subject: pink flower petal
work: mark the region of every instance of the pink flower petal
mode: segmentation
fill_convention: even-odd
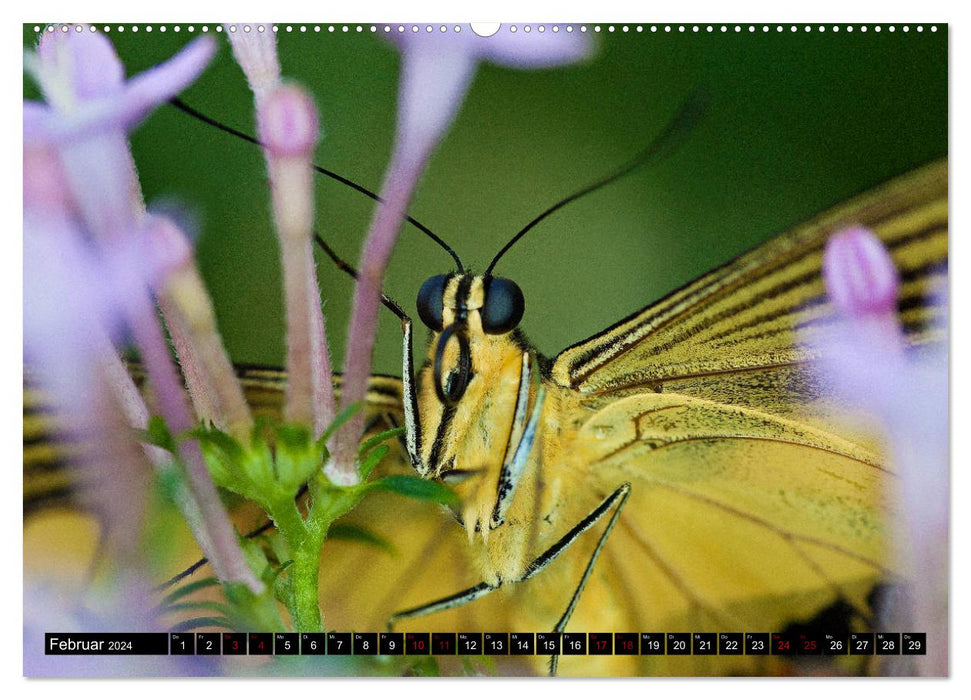
[[[78,101],[108,97],[119,94],[124,86],[124,68],[108,38],[101,32],[66,32],[55,31],[44,34],[39,43],[38,52],[43,72],[54,79],[58,78],[71,88],[71,96]],[[48,101],[62,109],[70,108],[62,102],[67,96],[58,94],[53,82],[45,80],[44,91]]]
[[[124,105],[125,120],[129,126],[134,125],[156,107],[172,98],[194,81],[203,71],[215,53],[216,47],[215,41],[206,35],[193,41],[172,58],[136,76],[129,81],[125,92]]]
[[[50,108],[46,105],[40,102],[29,100],[23,100],[23,136],[25,148],[45,142],[49,139],[49,130]]]
[[[510,32],[508,25],[503,25],[496,34],[486,37],[478,36],[469,25],[461,25],[461,32],[450,31],[443,33],[406,32],[389,34],[388,38],[399,46],[403,52],[425,51],[443,61],[450,61],[461,55],[476,61],[487,61],[508,67],[532,69],[553,67],[580,61],[590,56],[595,45],[591,37],[587,33],[559,31],[533,32]]]
[[[835,234],[827,242],[822,269],[828,292],[835,306],[844,313],[853,316],[885,314],[895,312],[899,283],[899,275],[886,247],[872,231],[862,227],[854,227]]]
[[[397,130],[397,144],[400,148],[403,162],[411,164],[424,161],[449,127],[463,100],[470,84],[476,68],[475,57],[465,53],[457,53],[443,56],[431,47],[424,47],[414,51],[406,50],[402,57],[401,83],[399,89],[399,112]]]
[[[305,92],[294,86],[283,86],[268,94],[258,108],[258,119],[261,139],[267,149],[275,156],[310,156],[317,143],[319,135],[319,123],[316,109],[311,98]]]

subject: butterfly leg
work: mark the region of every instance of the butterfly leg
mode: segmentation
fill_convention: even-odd
[[[614,512],[600,538],[566,610],[554,628],[554,632],[562,632],[571,617],[605,543],[617,520],[631,490],[630,482],[624,482],[567,533],[528,565],[523,576],[513,583],[526,581],[542,571],[558,557],[585,532],[594,526],[608,512],[614,507]],[[396,613],[389,618],[388,625],[389,630],[400,620],[419,617],[455,608],[479,599],[498,589],[504,584],[501,579],[494,585],[485,582],[438,600],[413,608]],[[555,675],[559,656],[554,655],[551,659],[551,674]]]
[[[393,628],[394,624],[400,620],[423,616],[451,609],[475,601],[496,590],[502,585],[501,579],[497,584],[492,585],[485,582],[432,602],[396,613],[389,618],[387,626],[390,632]]]
[[[616,523],[623,508],[630,494],[631,486],[629,482],[624,482],[596,509],[582,521],[564,538],[560,540],[564,549],[572,542],[571,535],[574,539],[591,526],[616,503],[616,508],[599,539],[577,587],[566,609],[554,628],[554,633],[562,633],[573,613],[606,541]],[[550,659],[550,674],[555,677],[558,665],[558,655],[552,655]],[[532,576],[536,572],[531,572],[524,576],[524,580]],[[545,567],[549,562],[539,564],[539,569]]]

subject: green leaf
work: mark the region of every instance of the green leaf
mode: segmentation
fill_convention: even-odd
[[[212,446],[223,452],[228,459],[235,464],[240,464],[243,459],[245,454],[245,450],[235,438],[215,427],[200,427],[187,432],[186,436],[197,439],[201,443]]]
[[[368,486],[378,489],[393,492],[414,499],[440,503],[451,506],[460,506],[460,500],[454,492],[445,486],[436,482],[428,481],[416,476],[402,475],[390,475],[373,482]]]
[[[179,502],[179,498],[187,489],[186,480],[181,469],[177,466],[176,462],[173,461],[157,469],[155,473],[155,480],[157,492],[160,497],[165,503],[178,506]]]
[[[368,439],[362,443],[359,449],[359,456],[363,457],[373,448],[389,439],[397,437],[405,434],[406,430],[404,426],[400,426],[382,432]]]
[[[275,463],[277,479],[285,489],[288,498],[293,498],[300,486],[313,476],[321,466],[321,456],[317,445],[312,439],[310,428],[303,425],[292,423],[280,424],[277,429]]]
[[[332,422],[326,429],[317,442],[319,446],[323,447],[334,433],[340,427],[352,418],[354,414],[363,409],[363,402],[359,402],[350,405],[339,414],[335,418]]]
[[[167,606],[162,613],[170,613],[188,610],[211,610],[221,614],[227,618],[231,615],[231,608],[225,604],[214,601],[190,601]]]
[[[386,445],[378,445],[364,458],[359,467],[359,472],[362,482],[367,480],[373,470],[377,465],[388,453],[391,449]]]
[[[149,418],[148,426],[146,430],[140,432],[143,440],[149,444],[159,447],[173,454],[176,454],[177,446],[174,438],[163,418],[154,415]]]
[[[368,529],[355,525],[340,523],[332,525],[328,532],[328,539],[336,539],[353,541],[376,547],[385,551],[391,554],[395,554],[395,549],[391,543]]]
[[[276,578],[286,570],[286,569],[294,564],[294,559],[290,559],[280,563],[279,567],[272,572],[272,578],[271,580]]]
[[[310,435],[310,431],[307,426],[297,423],[285,423],[277,426],[276,433],[277,446],[289,449],[295,452],[304,452],[308,451],[312,443]]]
[[[404,674],[410,676],[427,677],[432,676],[436,677],[441,675],[439,665],[437,659],[432,656],[420,657],[411,663],[410,667]]]
[[[203,627],[222,627],[226,629],[232,629],[231,621],[224,617],[204,617],[190,618],[175,625],[171,629],[172,632],[183,632]]]
[[[219,584],[219,580],[215,577],[208,577],[193,582],[178,588],[165,596],[162,601],[161,605],[166,606],[197,591],[214,586]]]

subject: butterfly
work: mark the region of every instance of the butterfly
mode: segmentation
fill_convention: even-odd
[[[408,428],[400,463],[384,466],[442,480],[458,492],[464,505],[452,513],[387,498],[365,503],[347,522],[367,527],[395,548],[391,555],[335,538],[325,545],[322,595],[329,628],[378,630],[392,620],[396,630],[672,632],[776,631],[844,607],[852,625],[866,625],[875,588],[906,573],[893,570],[886,551],[893,511],[885,499],[886,484],[893,479],[876,446],[844,426],[848,407],[837,405],[809,371],[810,352],[795,334],[830,317],[818,270],[825,236],[849,222],[869,225],[886,241],[905,279],[901,307],[909,342],[918,350],[942,342],[942,314],[925,300],[942,275],[947,249],[946,164],[936,163],[828,212],[749,252],[553,358],[542,358],[517,328],[526,299],[514,281],[460,270],[432,276],[418,293],[419,317],[431,334],[424,366],[414,375],[412,329],[408,326],[402,344],[403,378],[375,377],[367,400],[371,417]],[[584,657],[560,659],[563,675],[769,672],[758,660],[715,657]],[[25,406],[25,509],[65,498],[70,490],[63,470],[34,470],[51,446],[36,414]],[[240,371],[248,397],[257,409],[277,409],[286,377],[270,369],[245,368]],[[546,658],[509,661],[509,670],[545,671]]]
[[[410,462],[419,474],[453,485],[464,507],[435,525],[404,509],[373,521],[383,535],[408,547],[386,567],[342,550],[330,582],[335,607],[349,611],[375,610],[374,625],[390,612],[397,629],[528,631],[780,631],[842,605],[860,625],[870,618],[874,589],[906,574],[895,570],[887,548],[894,515],[887,491],[894,475],[874,445],[846,430],[849,407],[840,405],[811,372],[812,349],[801,344],[796,332],[825,324],[833,317],[820,280],[821,253],[828,234],[851,222],[871,226],[889,247],[904,281],[900,305],[909,343],[923,349],[943,340],[943,310],[923,301],[944,278],[947,243],[946,164],[938,161],[784,233],[544,363],[514,329],[525,302],[513,281],[459,272],[431,277],[418,294],[419,315],[432,332],[427,356],[417,377],[411,377],[410,328],[405,331],[402,397]],[[567,659],[563,671],[589,675],[611,672],[725,673],[751,671],[750,660],[663,657],[662,661],[604,659]],[[355,587],[341,587],[339,577],[354,570]]]
[[[395,499],[369,501],[349,518],[394,545],[393,557],[339,538],[325,544],[322,597],[331,628],[382,630],[390,618],[398,630],[670,632],[779,631],[843,605],[855,626],[866,624],[875,587],[901,579],[886,551],[894,514],[886,492],[894,476],[875,446],[846,430],[846,412],[811,373],[812,350],[800,345],[796,332],[831,319],[819,272],[823,244],[830,232],[852,221],[871,227],[887,244],[904,280],[899,308],[909,342],[918,351],[943,340],[943,311],[924,300],[943,279],[947,248],[946,162],[938,162],[882,186],[773,239],[549,360],[543,360],[516,329],[526,301],[512,280],[457,272],[430,277],[418,294],[419,317],[431,330],[428,354],[418,375],[409,375],[413,342],[408,324],[404,336],[404,380],[375,376],[368,396],[369,414],[407,427],[405,458],[397,467],[445,482],[458,493],[464,505],[451,514]],[[569,675],[764,672],[750,657],[586,657],[567,657],[558,670]],[[64,471],[38,469],[54,448],[41,429],[41,396],[25,404],[25,511],[67,495]],[[281,371],[248,367],[240,373],[249,401],[259,413],[278,410],[286,378]]]

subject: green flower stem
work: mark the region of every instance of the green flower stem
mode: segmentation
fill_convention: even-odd
[[[281,596],[290,613],[295,631],[303,632],[318,632],[324,630],[319,601],[319,573],[322,547],[331,523],[354,507],[363,497],[365,488],[332,488],[316,479],[311,482],[311,506],[306,518],[302,517],[292,497],[279,498],[263,504],[289,548],[292,561],[285,574],[288,579],[288,593]]]
[[[307,535],[307,526],[293,499],[290,498],[265,504],[265,509],[286,541],[292,552],[298,551]]]
[[[301,542],[293,548],[293,563],[288,571],[291,581],[290,610],[296,632],[324,631],[319,602],[319,576],[322,546],[331,524],[338,518],[350,511],[364,496],[366,489],[361,487],[335,488],[323,483],[321,479],[314,479],[310,485],[312,503],[306,519],[302,521],[304,536]]]
[[[305,536],[301,544],[293,553],[293,563],[287,572],[291,579],[291,592],[290,611],[295,631],[302,632],[317,632],[324,631],[319,602],[319,575],[321,551],[328,527],[318,523],[309,522],[308,518]]]

